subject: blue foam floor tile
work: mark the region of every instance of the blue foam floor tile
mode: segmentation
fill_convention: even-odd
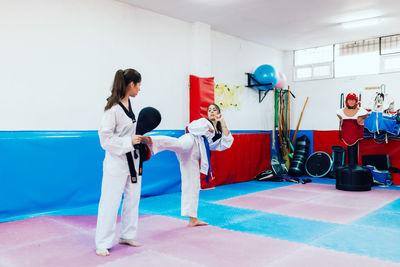
[[[400,212],[400,198],[398,199],[393,201],[389,203],[380,209],[383,210],[384,210],[388,212]]]
[[[205,221],[211,225],[216,226],[222,227],[233,223],[237,223],[247,219],[250,219],[254,217],[259,216],[262,212],[232,207],[216,204],[205,202],[199,202],[198,209],[198,216],[199,220]],[[185,220],[188,218],[180,216],[180,207],[177,209],[171,209],[162,213],[163,215]]]
[[[305,177],[311,179],[312,181],[312,182],[316,183],[325,184],[329,184],[336,185],[336,179],[327,178],[323,178],[309,177]]]
[[[212,189],[202,190],[200,192],[200,200],[203,201],[215,202],[218,201],[231,198],[242,195],[243,194],[239,191],[234,190],[236,191],[222,189],[219,187],[217,187]]]
[[[8,217],[3,219],[0,219],[0,223],[3,222],[21,220],[43,216],[65,216],[86,215],[97,215],[98,213],[98,204],[91,204],[93,205],[88,205],[75,208],[67,209],[63,209],[38,213],[35,213],[31,214],[12,217]]]
[[[97,215],[98,213],[98,202],[97,204],[89,205],[76,208],[59,210],[57,211],[47,212],[46,215],[49,216],[64,216],[83,215]]]
[[[198,215],[200,219],[205,221],[214,226],[224,227],[224,226],[240,222],[247,219],[250,219],[259,215],[263,213],[262,212],[251,210],[232,207],[216,204],[204,202],[200,202],[198,210]]]
[[[330,249],[372,257],[396,262],[400,262],[399,243],[400,245],[400,231],[386,228],[358,225],[342,225],[335,230],[323,235],[319,238],[310,244],[311,245],[323,247]]]
[[[351,223],[355,225],[359,224],[362,225],[379,227],[384,228],[390,228],[396,230],[400,230],[400,199],[397,199],[377,210]]]
[[[180,208],[181,199],[179,194],[173,193],[175,194],[169,194],[151,197],[141,199],[139,207],[139,213],[144,215],[157,214],[161,215],[168,214]]]
[[[239,183],[218,186],[212,189],[202,190],[200,192],[200,200],[214,202],[235,197],[248,194],[266,190],[271,189],[287,186],[293,184],[286,182],[269,182],[249,181],[251,182]]]
[[[396,230],[400,230],[400,211],[396,213],[392,213],[380,211],[376,211],[352,223],[352,224],[356,225],[360,225],[373,226],[383,228],[388,228]],[[400,249],[400,245],[399,243],[399,247]]]
[[[276,238],[278,239],[304,243],[311,242],[318,237],[335,229],[339,225],[335,224],[317,221],[298,218],[275,214],[271,214],[263,212],[259,214],[259,216],[244,220],[238,223],[234,223],[229,225],[225,225],[224,228],[244,232]]]

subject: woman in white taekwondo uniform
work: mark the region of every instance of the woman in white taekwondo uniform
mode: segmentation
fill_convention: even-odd
[[[188,125],[188,133],[179,138],[175,138],[166,136],[151,136],[153,144],[151,146],[153,155],[164,150],[170,150],[175,152],[180,163],[181,177],[182,184],[181,187],[182,194],[181,203],[181,216],[190,217],[189,226],[200,226],[208,224],[197,219],[197,213],[200,185],[200,173],[206,174],[208,179],[210,174],[210,156],[209,151],[214,150],[221,151],[231,147],[233,142],[233,138],[220,112],[220,108],[215,104],[211,104],[208,108],[208,119],[202,118],[194,121]],[[199,168],[199,157],[201,161]]]
[[[129,97],[135,97],[140,90],[141,82],[141,77],[140,73],[133,69],[125,69],[116,72],[112,88],[111,96],[107,99],[107,103],[99,131],[100,142],[102,147],[106,152],[103,164],[103,176],[100,201],[99,203],[97,223],[95,243],[96,243],[96,255],[105,256],[109,255],[108,249],[112,247],[115,234],[117,215],[121,201],[122,195],[124,193],[121,221],[121,230],[119,243],[134,246],[140,246],[140,243],[133,241],[136,237],[138,222],[138,210],[140,198],[141,186],[141,177],[138,171],[139,161],[139,157],[135,151],[134,145],[139,144],[142,140],[142,136],[135,135],[136,127],[136,119],[133,113]]]

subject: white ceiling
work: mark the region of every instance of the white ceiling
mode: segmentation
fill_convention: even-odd
[[[213,30],[225,33],[281,50],[292,50],[370,38],[400,33],[400,0],[119,0],[140,8],[147,9],[165,15],[190,22],[202,22],[210,25]],[[363,19],[370,17],[379,17],[383,20],[377,25],[361,28],[345,29],[340,25],[342,22]]]

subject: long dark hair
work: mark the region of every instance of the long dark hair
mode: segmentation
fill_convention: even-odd
[[[220,107],[216,104],[214,103],[212,104],[210,104],[207,109],[207,113],[208,113],[208,109],[212,106],[215,106],[219,113],[221,113]],[[218,121],[216,125],[217,130],[220,132],[222,132],[222,127],[220,122]]]
[[[127,85],[131,82],[133,82],[135,86],[137,83],[141,82],[141,75],[138,71],[128,68],[130,69],[123,70],[121,69],[116,72],[111,90],[111,94],[112,95],[107,98],[107,103],[105,107],[105,111],[109,109],[116,104],[123,98],[125,98]]]

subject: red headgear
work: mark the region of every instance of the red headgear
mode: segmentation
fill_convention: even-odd
[[[355,108],[356,108],[356,107],[358,103],[358,98],[356,94],[354,93],[350,93],[346,96],[345,103],[348,108]],[[352,107],[349,106],[348,104],[348,100],[356,100],[356,102],[354,106]]]

